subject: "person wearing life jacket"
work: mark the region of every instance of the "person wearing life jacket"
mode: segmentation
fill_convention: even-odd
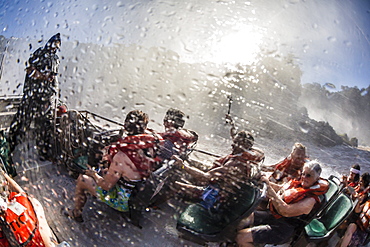
[[[239,226],[236,241],[239,247],[249,247],[255,244],[282,244],[288,242],[290,238],[294,235],[296,228],[302,225],[302,220],[310,214],[315,209],[320,205],[319,195],[326,193],[329,187],[329,182],[325,179],[320,178],[321,170],[321,164],[314,160],[304,164],[300,180],[292,180],[283,185],[280,185],[270,182],[268,178],[264,176],[260,179],[267,184],[268,188],[267,195],[269,199],[270,211],[256,211],[242,221]]]
[[[9,131],[10,146],[12,153],[15,147],[26,139],[26,133],[30,131],[34,122],[34,131],[36,143],[40,157],[45,160],[54,158],[53,148],[54,142],[54,124],[56,105],[56,100],[58,97],[58,70],[60,61],[56,51],[60,51],[61,41],[60,33],[57,33],[48,40],[44,47],[38,48],[31,56],[28,61],[28,66],[26,69],[26,74],[23,89],[23,96],[17,111],[11,123]]]
[[[358,184],[360,179],[361,173],[361,168],[359,164],[354,164],[350,169],[350,171],[349,176],[344,175],[342,178],[343,183],[348,187],[355,188]]]
[[[195,132],[184,128],[185,120],[186,117],[184,113],[178,109],[170,108],[167,111],[163,120],[163,124],[165,128],[165,132],[159,133],[159,134],[164,140],[163,144],[159,146],[158,158],[160,159],[158,166],[154,168],[155,171],[150,178],[145,181],[145,188],[141,191],[144,192],[136,195],[134,202],[136,204],[140,204],[139,208],[143,208],[146,204],[145,208],[156,207],[166,201],[173,196],[173,192],[165,188],[170,187],[177,178],[182,176],[182,172],[172,166],[173,156],[177,155],[183,159],[187,159],[187,157],[190,153],[190,147],[197,142],[198,136]]]
[[[36,247],[70,246],[68,243],[64,242],[59,246],[46,220],[46,217],[42,206],[37,199],[29,197],[21,187],[11,178],[1,170],[0,173],[0,246],[8,247],[13,246]]]
[[[363,203],[357,203],[354,212],[359,215],[355,222],[349,224],[344,235],[343,236],[340,243],[340,247],[356,247],[363,246],[370,233],[370,200],[368,200]],[[359,202],[364,200],[367,195],[364,194],[359,197]]]
[[[358,186],[361,174],[361,168],[359,164],[354,164],[350,169],[350,171],[349,176],[344,175],[343,177],[342,175],[342,180],[344,184],[347,188],[351,190]]]
[[[176,181],[175,186],[175,190],[180,191],[191,198],[200,199],[204,198],[204,193],[209,186],[217,187],[217,189],[219,196],[220,202],[227,200],[231,194],[237,193],[241,183],[245,183],[251,176],[250,168],[251,163],[256,163],[264,161],[264,154],[261,150],[253,148],[254,140],[253,136],[248,131],[240,131],[233,137],[232,150],[231,154],[225,156],[213,162],[213,167],[207,171],[203,171],[193,166],[190,161],[183,161],[179,159],[177,160],[176,164],[193,177],[197,184],[190,184]]]
[[[235,125],[235,123],[230,114],[226,114],[226,122],[231,125],[230,131],[230,135],[233,141],[232,146],[232,153],[215,161],[212,169],[220,166],[230,159],[236,159],[242,162],[251,162],[257,164],[264,161],[265,157],[263,151],[257,148],[253,147],[254,143],[254,139],[253,135],[249,132],[242,130],[243,131],[238,131]]]
[[[350,189],[344,190],[343,191],[351,196],[353,201],[357,200],[358,207],[362,205],[369,199],[370,186],[370,174],[366,172],[360,176],[360,177],[358,185],[354,188]],[[353,210],[352,212],[343,223],[339,226],[338,231],[339,235],[343,234],[344,231],[347,230],[348,226],[352,223],[354,223],[358,220],[360,213],[359,211]]]
[[[159,133],[163,138],[165,140],[164,144],[161,148],[160,156],[163,160],[170,159],[172,155],[178,155],[181,157],[186,157],[188,149],[190,145],[197,142],[198,136],[196,132],[183,128],[185,123],[185,114],[181,111],[177,109],[171,108],[167,110],[167,111],[163,120],[163,124],[165,128],[165,132]]]
[[[108,148],[108,153],[105,158],[109,161],[109,168],[106,168],[101,176],[95,169],[89,169],[78,177],[75,191],[74,204],[74,209],[66,209],[65,214],[79,222],[83,222],[82,213],[83,208],[87,201],[86,192],[96,197],[101,201],[120,212],[130,212],[129,200],[149,175],[158,160],[156,156],[157,147],[163,140],[158,134],[147,132],[147,126],[149,119],[147,114],[139,110],[129,111],[126,117],[124,125],[127,135],[119,140]]]
[[[356,198],[360,198],[363,195],[367,196],[362,200],[367,201],[368,197],[367,195],[368,195],[370,187],[370,174],[367,172],[366,172],[362,174],[356,187],[354,187],[354,193],[352,194],[354,199]],[[363,202],[364,201],[360,201],[361,205]]]
[[[272,173],[269,178],[271,182],[278,183],[285,183],[292,179],[297,179],[300,177],[304,163],[308,161],[306,154],[306,148],[303,144],[299,143],[295,143],[290,154],[285,158],[281,161],[269,168],[273,168]]]

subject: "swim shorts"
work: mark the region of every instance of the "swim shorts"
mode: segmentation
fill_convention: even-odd
[[[254,227],[252,227],[252,234],[254,243],[268,244],[282,244],[288,242],[294,233],[294,226],[288,223],[286,218],[277,219],[268,211],[255,211],[254,214]]]
[[[130,189],[124,188],[118,185],[116,185],[116,186],[109,190],[104,190],[99,186],[97,186],[96,190],[97,194],[97,198],[101,201],[105,203],[109,206],[121,212],[127,212],[129,211],[129,207],[128,202],[131,195],[132,190]]]

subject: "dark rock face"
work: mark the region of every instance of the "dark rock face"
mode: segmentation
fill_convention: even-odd
[[[261,64],[248,67],[241,67],[234,71],[225,74],[224,78],[229,88],[227,90],[231,95],[238,94],[237,104],[233,103],[233,108],[234,114],[240,116],[240,120],[247,120],[248,125],[246,128],[261,136],[268,138],[272,138],[285,139],[291,141],[310,142],[317,145],[330,147],[331,146],[346,144],[352,146],[357,146],[358,142],[357,138],[351,138],[340,136],[328,121],[318,121],[309,117],[308,111],[306,105],[301,104],[300,97],[303,91],[308,89],[299,84],[302,73],[298,67],[288,61],[278,61],[271,58],[261,59]],[[318,102],[314,102],[316,106],[326,107],[324,100],[322,105]],[[254,82],[252,78],[258,78],[258,83]],[[312,95],[312,101],[317,100]],[[305,101],[308,105],[313,102]],[[242,92],[240,88],[246,88]]]

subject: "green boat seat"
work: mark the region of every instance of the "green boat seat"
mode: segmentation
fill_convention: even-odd
[[[354,205],[353,201],[345,194],[341,194],[321,213],[321,217],[313,219],[309,224],[305,226],[305,231],[309,239],[319,239],[328,237],[347,217],[352,212]]]
[[[331,200],[330,199],[339,191],[339,184],[335,182],[334,183],[333,177],[331,177],[328,179],[329,183],[329,188],[327,192],[325,194],[325,198],[327,202]]]
[[[189,231],[204,235],[212,235],[217,234],[222,231],[225,227],[239,218],[250,211],[257,202],[260,196],[259,189],[250,185],[246,184],[240,189],[241,193],[229,199],[226,203],[227,206],[221,211],[217,213],[213,213],[201,206],[199,203],[188,206],[184,212],[180,216],[177,224],[177,228],[187,229]]]

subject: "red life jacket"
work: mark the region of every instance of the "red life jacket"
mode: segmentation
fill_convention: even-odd
[[[349,185],[348,186],[356,189],[358,187],[359,183],[357,182],[351,182],[347,184]]]
[[[366,201],[363,208],[357,221],[357,225],[360,227],[362,231],[369,232],[370,214],[370,200]]]
[[[138,171],[143,177],[147,177],[157,161],[160,161],[155,157],[150,157],[146,155],[142,152],[143,149],[154,148],[164,140],[159,135],[153,134],[139,134],[137,135],[130,135],[120,139],[114,144],[110,146],[109,151],[111,158],[110,162],[112,161],[114,156],[120,151],[126,154],[133,163]]]
[[[356,187],[354,187],[355,192],[359,195],[363,195],[367,193],[368,193],[368,192],[370,189],[369,185],[367,188],[363,189],[359,183]],[[348,186],[350,186],[349,184]]]
[[[197,137],[192,135],[190,138],[188,135],[184,135],[182,131],[178,130],[173,132],[168,132],[160,133],[160,134],[165,140],[169,140],[173,143],[174,143],[176,147],[180,147],[184,145],[187,146],[191,143],[197,141]],[[185,129],[182,130],[186,131]]]
[[[283,194],[282,198],[285,203],[290,204],[296,203],[306,198],[313,197],[316,201],[315,208],[320,202],[318,196],[324,194],[328,191],[329,187],[329,183],[326,179],[320,178],[315,184],[308,188],[302,188],[300,180],[292,180],[284,185],[281,191]],[[269,204],[271,213],[273,214],[275,218],[279,218],[283,217],[277,211],[274,207],[272,203]]]
[[[31,202],[25,194],[21,193],[11,192],[8,198],[11,203],[7,205],[9,205],[5,213],[0,216],[1,227],[0,236],[0,245],[5,247],[12,246],[37,247],[41,247],[45,246],[39,231],[38,228],[38,222],[37,217]]]
[[[241,153],[239,154],[230,154],[223,157],[217,160],[213,163],[213,165],[212,169],[215,168],[225,165],[228,161],[232,160],[236,160],[240,162],[245,163],[249,162],[256,163],[261,162],[264,158],[264,154],[261,150],[255,149],[253,149],[253,148],[249,150]]]

